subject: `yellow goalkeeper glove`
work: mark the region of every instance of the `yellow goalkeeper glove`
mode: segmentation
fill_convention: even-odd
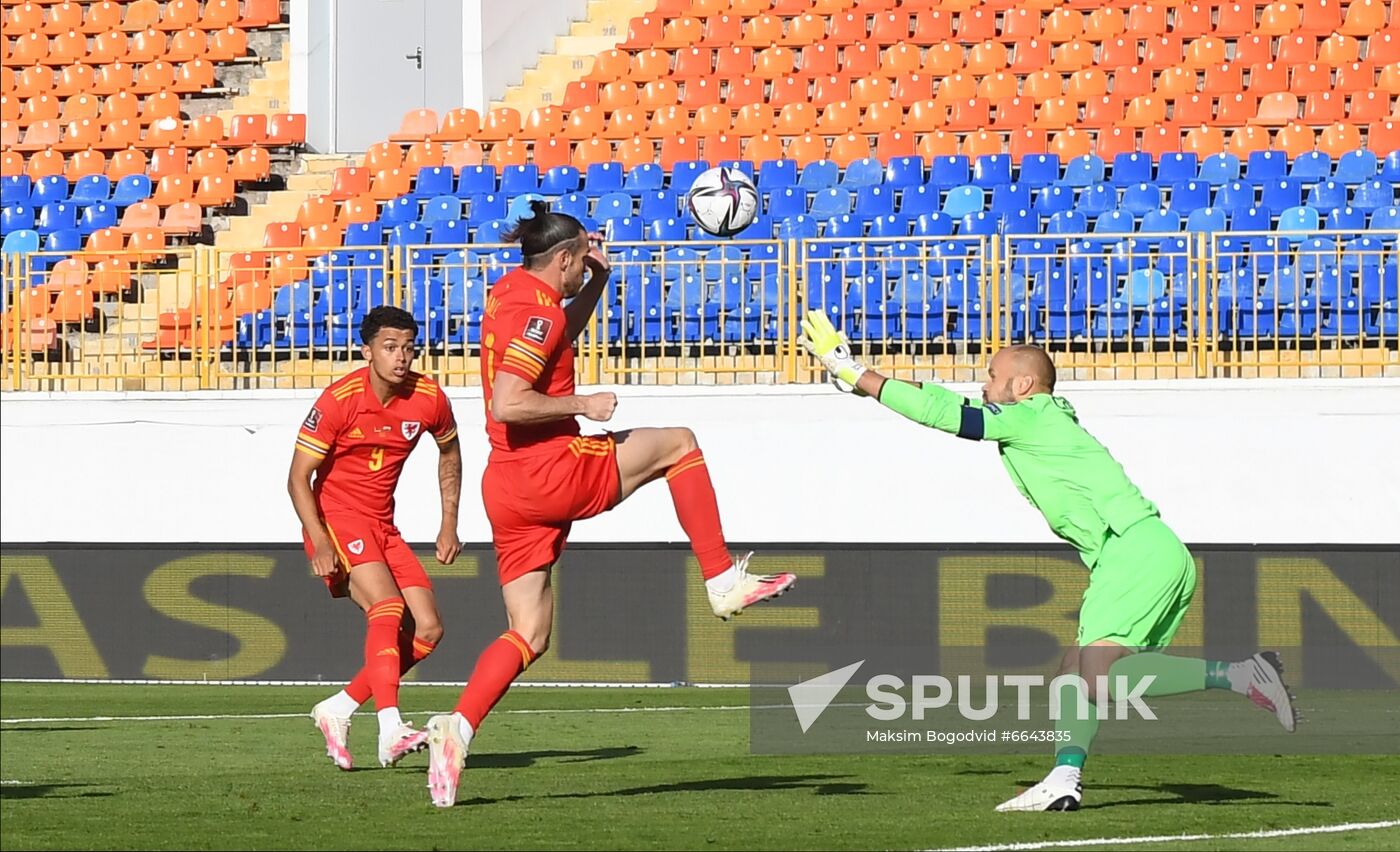
[[[804,334],[799,340],[812,356],[819,360],[823,367],[832,377],[838,388],[846,392],[853,392],[860,377],[868,369],[852,356],[849,340],[844,333],[837,330],[825,314],[818,310],[809,310],[801,323]]]

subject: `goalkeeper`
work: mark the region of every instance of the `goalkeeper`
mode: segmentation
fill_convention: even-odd
[[[1196,570],[1191,554],[1129,479],[1118,462],[1081,425],[1069,401],[1053,395],[1056,378],[1052,359],[1039,347],[1022,345],[1003,348],[991,359],[981,401],[965,398],[940,386],[889,379],[863,366],[852,356],[848,342],[821,311],[810,311],[803,323],[803,344],[843,389],[868,396],[913,421],[966,439],[996,441],[1005,470],[1021,494],[1043,514],[1054,533],[1074,547],[1091,573],[1083,598],[1076,644],[1064,655],[1059,674],[1080,674],[1092,703],[1115,696],[1096,694],[1100,676],[1130,684],[1153,677],[1141,695],[1160,696],[1217,688],[1232,689],[1274,714],[1287,731],[1294,731],[1296,719],[1277,654],[1265,651],[1239,663],[1215,662],[1154,653],[1169,643],[1182,622],[1196,586]],[[1055,767],[1043,781],[997,807],[997,811],[1053,811],[1078,809],[1082,798],[1081,772],[1098,723],[1092,710],[1081,720],[1082,713],[1063,713],[1055,723],[1058,731]],[[1076,692],[1061,694],[1063,708],[1079,707]]]

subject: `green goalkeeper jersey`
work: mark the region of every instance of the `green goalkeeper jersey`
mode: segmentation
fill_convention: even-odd
[[[1121,534],[1138,521],[1158,515],[1158,508],[1143,496],[1108,450],[1081,426],[1069,401],[1049,394],[1037,394],[1013,405],[996,405],[966,398],[933,383],[919,387],[890,379],[880,392],[880,403],[917,422],[967,439],[997,441],[1001,459],[1018,490],[1043,514],[1055,534],[1076,548],[1087,566],[1093,568],[1109,535]]]

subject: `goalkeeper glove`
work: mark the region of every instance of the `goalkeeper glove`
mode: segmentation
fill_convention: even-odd
[[[800,340],[809,353],[821,362],[822,366],[832,377],[839,389],[848,393],[856,390],[855,385],[867,368],[852,355],[849,341],[844,333],[837,330],[825,314],[818,310],[809,310],[801,323],[804,333]]]

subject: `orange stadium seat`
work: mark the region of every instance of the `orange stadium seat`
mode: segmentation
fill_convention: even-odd
[[[230,163],[229,175],[232,180],[247,182],[259,182],[267,180],[270,176],[271,170],[270,158],[268,152],[264,149],[255,146],[241,149],[235,152]]]

